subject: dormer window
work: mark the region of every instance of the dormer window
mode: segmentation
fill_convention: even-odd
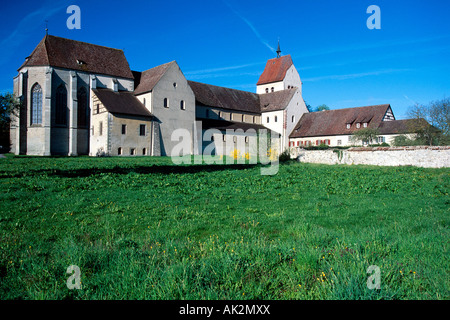
[[[86,62],[82,60],[77,59],[77,64],[81,66],[84,65],[86,65]]]
[[[367,128],[368,124],[369,123],[364,122],[366,123],[363,123],[363,127],[366,128]]]
[[[347,123],[346,126],[347,129],[350,129],[351,125],[350,123]]]
[[[360,128],[360,123],[356,123],[356,128]]]

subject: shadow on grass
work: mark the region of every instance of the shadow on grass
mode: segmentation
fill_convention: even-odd
[[[10,172],[0,171],[0,178],[15,178],[35,176],[54,176],[66,178],[75,178],[86,177],[104,174],[123,174],[125,175],[130,173],[147,174],[193,174],[201,172],[211,172],[233,170],[240,170],[249,169],[261,166],[261,164],[212,164],[174,165],[147,165],[127,167],[119,166],[115,166],[111,168],[101,168],[61,169],[29,170],[25,172],[11,174]]]

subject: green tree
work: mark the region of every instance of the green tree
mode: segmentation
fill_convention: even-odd
[[[421,141],[416,139],[411,139],[411,138],[404,134],[394,136],[392,144],[395,146],[411,146],[423,144],[423,143],[419,142]]]
[[[330,110],[330,108],[325,104],[321,104],[323,105],[319,105],[316,109],[317,112],[321,111]]]
[[[450,102],[448,98],[442,100],[432,101],[428,105],[416,104],[408,109],[407,114],[411,119],[408,123],[408,130],[416,134],[415,140],[420,144],[434,145],[447,144],[449,139],[450,131]]]
[[[353,133],[351,140],[355,143],[361,142],[362,143],[366,142],[369,144],[373,144],[374,140],[375,142],[378,136],[379,136],[379,132],[378,129],[374,128],[363,128]]]
[[[11,119],[11,115],[17,115],[19,110],[19,101],[15,98],[13,94],[9,93],[0,94],[0,151],[1,153],[9,151],[10,141],[10,130],[9,126]]]
[[[4,94],[0,94],[0,127],[2,128],[6,128],[9,124],[11,119],[11,115],[17,115],[19,108],[20,103],[19,102],[17,98],[12,94],[8,92]]]
[[[443,135],[450,136],[450,98],[445,98],[441,100],[432,101],[428,106],[428,116],[430,124],[437,128],[441,131]]]
[[[307,108],[308,112],[314,112],[313,107],[306,102],[308,101],[304,101]]]

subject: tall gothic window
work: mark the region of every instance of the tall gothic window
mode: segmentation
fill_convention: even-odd
[[[60,125],[66,125],[67,123],[67,91],[64,85],[61,85],[57,88],[56,93],[56,98],[55,119],[55,124]]]
[[[82,87],[78,90],[77,96],[78,104],[78,127],[85,127],[88,125],[87,120],[88,105],[86,88]]]
[[[41,86],[37,83],[32,87],[31,94],[31,124],[42,124],[42,90]]]

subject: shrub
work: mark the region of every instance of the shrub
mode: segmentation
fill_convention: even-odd
[[[108,157],[110,156],[109,153],[105,152],[103,148],[99,148],[96,153],[96,156],[99,157]]]
[[[310,146],[304,147],[304,149],[309,150],[325,150],[331,148],[327,145],[325,144],[321,144],[317,146]]]
[[[290,152],[289,149],[287,149],[283,151],[279,156],[279,162],[285,162],[291,160]]]

